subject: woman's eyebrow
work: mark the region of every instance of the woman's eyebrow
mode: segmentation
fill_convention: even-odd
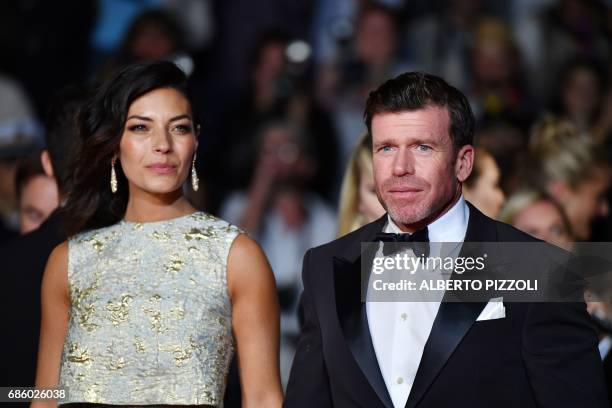
[[[190,115],[186,114],[182,114],[174,117],[169,120],[169,122],[172,122],[183,119],[187,119],[191,120],[191,119]]]
[[[132,119],[137,119],[145,121],[152,121],[152,119],[148,117],[137,115],[132,115],[126,119],[126,121]]]

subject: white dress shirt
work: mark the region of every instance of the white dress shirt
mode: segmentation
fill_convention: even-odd
[[[432,329],[433,323],[441,302],[397,302],[366,302],[366,310],[369,328],[378,363],[388,391],[395,408],[404,407],[409,397],[426,343]],[[438,219],[428,225],[428,233],[430,242],[463,242],[467,229],[469,214],[469,210],[462,195],[455,205]],[[388,216],[388,220],[384,232],[404,233]]]

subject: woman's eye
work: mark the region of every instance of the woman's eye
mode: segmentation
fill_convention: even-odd
[[[130,127],[129,129],[134,132],[143,132],[147,130],[147,126],[143,124],[138,124]]]
[[[174,130],[182,134],[186,133],[190,133],[192,131],[192,127],[190,125],[186,125],[182,124],[184,125],[178,125],[174,127]]]

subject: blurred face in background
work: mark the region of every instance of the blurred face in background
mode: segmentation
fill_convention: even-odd
[[[512,74],[514,63],[511,51],[506,44],[500,41],[490,40],[485,41],[481,41],[478,46],[474,51],[473,59],[474,69],[478,78],[486,84],[493,85],[502,83],[509,80]]]
[[[607,196],[607,192],[609,188],[609,171],[605,168],[601,168],[592,172],[591,177],[586,179],[575,188],[566,187],[556,194],[553,195],[563,207],[569,220],[576,239],[581,240],[589,240],[591,233],[591,223],[595,218],[608,216],[609,210]]]
[[[568,116],[580,126],[589,124],[584,122],[590,121],[597,107],[600,97],[599,81],[595,72],[585,67],[576,67],[567,77],[567,81],[564,85],[562,97],[564,108]]]
[[[565,249],[570,250],[572,239],[560,210],[553,203],[548,200],[540,200],[524,208],[516,213],[513,220],[513,226],[537,238]]]
[[[44,175],[38,175],[27,180],[21,189],[21,193],[19,200],[20,234],[25,234],[37,229],[59,205],[59,200],[57,186],[55,180],[51,177]]]
[[[361,18],[357,28],[356,39],[356,46],[358,55],[366,64],[371,65],[378,66],[387,64],[392,61],[396,48],[396,29],[394,20],[386,13],[378,10],[371,10],[366,12]]]
[[[258,56],[257,62],[254,68],[254,79],[257,84],[263,85],[275,80],[284,72],[286,64],[285,55],[285,44],[279,41],[272,41],[263,45]]]
[[[292,129],[292,128],[282,125],[274,125],[265,130],[261,137],[259,159],[259,165],[267,169],[267,173],[273,176],[277,182],[289,183],[301,187],[314,174],[315,164],[308,154],[304,151]]]
[[[494,18],[483,18],[477,25],[474,30],[474,44],[472,52],[472,63],[475,75],[484,85],[490,86],[501,85],[508,81],[512,78],[516,64],[511,31],[504,21]]]
[[[367,222],[371,222],[381,217],[386,212],[380,203],[376,194],[376,190],[372,173],[372,169],[362,165],[360,173],[360,178],[358,196],[359,202],[358,207],[358,211],[366,218]]]
[[[188,175],[196,148],[196,134],[189,102],[181,92],[172,88],[160,88],[147,93],[136,99],[130,106],[120,144],[118,159],[129,183],[130,195],[141,192],[164,195],[171,193],[180,194],[182,186]]]
[[[135,35],[130,44],[130,50],[133,56],[139,59],[149,59],[153,60],[162,59],[172,54],[177,51],[177,45],[174,39],[168,33],[164,27],[153,21],[143,24]]]
[[[495,161],[491,155],[485,154],[479,161],[480,173],[477,178],[473,183],[471,187],[464,185],[463,190],[466,199],[470,202],[486,215],[492,218],[497,218],[505,200],[504,194],[499,185],[500,177],[500,171]]]

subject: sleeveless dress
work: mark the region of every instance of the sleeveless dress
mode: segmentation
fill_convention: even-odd
[[[121,405],[191,405],[218,406],[222,404],[229,365],[234,349],[231,325],[231,307],[226,278],[227,258],[233,241],[242,231],[236,227],[205,213],[197,212],[193,214],[163,221],[146,223],[121,222],[111,226],[79,234],[69,239],[68,279],[71,302],[70,318],[62,355],[59,387],[67,390],[67,396],[59,404],[86,403]]]

